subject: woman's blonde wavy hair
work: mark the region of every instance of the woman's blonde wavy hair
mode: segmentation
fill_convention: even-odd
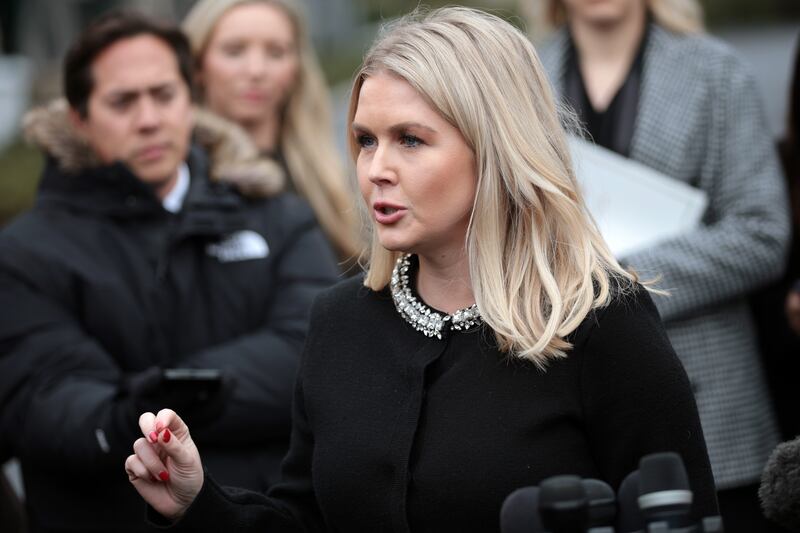
[[[357,220],[353,205],[353,196],[334,142],[329,94],[307,30],[304,13],[298,0],[199,0],[187,15],[182,26],[190,41],[198,70],[202,65],[202,59],[215,26],[223,15],[232,8],[242,4],[265,3],[279,7],[287,14],[294,27],[299,60],[299,72],[296,84],[291,92],[283,114],[280,135],[280,146],[294,186],[310,203],[322,228],[335,246],[341,259],[354,258],[361,251],[357,235]]]
[[[588,214],[576,182],[566,138],[552,92],[535,50],[523,33],[496,16],[466,7],[449,7],[427,12],[417,11],[384,28],[355,77],[349,108],[349,120],[354,118],[363,81],[378,72],[388,72],[410,83],[440,114],[460,131],[475,154],[478,180],[477,190],[466,240],[472,288],[483,317],[494,332],[500,349],[544,367],[550,358],[563,357],[571,346],[567,339],[592,309],[606,305],[617,288],[631,288],[635,278],[617,263]],[[397,255],[382,247],[373,233],[364,285],[378,291],[388,284]],[[351,136],[350,151],[356,159],[359,147]]]
[[[681,34],[690,34],[704,32],[703,11],[701,6],[697,0],[644,0],[648,11],[656,23],[673,32]],[[565,24],[567,20],[567,14],[562,0],[520,0],[524,11],[527,13],[531,34],[538,39],[545,36],[553,30]]]

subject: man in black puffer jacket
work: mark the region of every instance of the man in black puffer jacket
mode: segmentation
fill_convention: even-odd
[[[138,433],[137,418],[142,411],[173,407],[189,419],[210,470],[223,482],[263,491],[274,480],[288,443],[293,382],[307,327],[307,312],[316,293],[336,280],[339,270],[309,208],[298,198],[280,193],[280,171],[260,160],[241,132],[220,130],[218,120],[193,114],[190,102],[191,63],[188,44],[179,32],[136,15],[116,13],[92,23],[69,52],[63,69],[68,106],[58,103],[28,116],[26,134],[48,155],[35,207],[0,232],[0,437],[21,462],[32,531],[142,531],[144,508],[123,474],[122,466]],[[163,379],[164,368],[211,369],[221,372],[221,384],[208,383],[208,389],[182,388]],[[209,153],[189,142],[193,137],[213,148]]]

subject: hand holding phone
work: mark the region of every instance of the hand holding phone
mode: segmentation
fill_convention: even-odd
[[[222,380],[222,373],[217,369],[173,368],[163,369],[162,375],[164,388],[171,394],[176,394],[183,397],[197,401],[205,401],[218,392],[221,386]]]

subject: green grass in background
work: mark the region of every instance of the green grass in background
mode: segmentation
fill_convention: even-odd
[[[796,0],[699,0],[703,7],[706,22],[709,27],[716,27],[728,25],[751,25],[759,23],[772,23],[781,22],[785,23],[798,20],[800,16],[800,2]]]
[[[18,214],[29,208],[33,202],[43,163],[42,157],[39,151],[21,141],[17,141],[0,153],[0,226],[4,225]]]

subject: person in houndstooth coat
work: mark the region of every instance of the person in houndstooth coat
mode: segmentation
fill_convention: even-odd
[[[721,511],[728,531],[766,531],[759,511],[756,490],[759,476],[779,434],[760,361],[754,325],[746,299],[754,290],[779,277],[784,269],[789,233],[787,196],[753,76],[728,46],[702,33],[699,6],[690,1],[619,0],[595,3],[579,0],[551,0],[538,2],[544,17],[556,31],[540,49],[543,62],[557,91],[575,111],[597,143],[708,193],[709,203],[701,224],[694,230],[634,252],[620,259],[645,279],[661,277],[659,285],[672,295],[654,297],[671,341],[692,382],[718,490]]]

